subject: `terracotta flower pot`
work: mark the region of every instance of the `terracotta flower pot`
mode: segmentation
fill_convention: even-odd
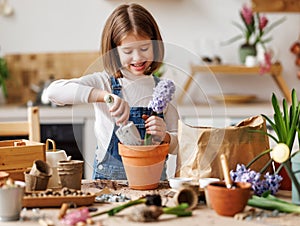
[[[251,185],[250,183],[242,182],[238,182],[234,183],[235,188],[228,189],[225,184],[225,182],[213,182],[208,185],[207,188],[209,199],[211,203],[212,208],[216,211],[217,214],[224,216],[233,216],[237,213],[242,212],[247,204],[247,202],[250,196],[251,189]]]
[[[169,144],[155,145],[133,146],[124,145],[119,142],[119,154],[121,155],[126,174],[130,188],[140,190],[148,190],[157,188],[160,180],[166,157],[169,151]]]

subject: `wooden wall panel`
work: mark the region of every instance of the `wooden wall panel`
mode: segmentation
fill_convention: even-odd
[[[102,71],[102,64],[98,52],[74,52],[72,53],[48,53],[26,54],[11,54],[5,56],[9,68],[10,76],[7,82],[8,95],[7,102],[9,104],[24,104],[29,100],[36,101],[36,93],[31,88],[32,84],[42,87],[42,85],[50,76],[54,76],[54,79],[79,77],[85,74],[96,71]]]

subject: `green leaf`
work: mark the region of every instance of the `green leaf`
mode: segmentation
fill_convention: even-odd
[[[298,106],[299,106],[297,95],[295,89],[293,89],[292,92],[291,97],[292,95],[292,102],[293,114],[295,114],[296,108]]]
[[[241,35],[238,35],[233,37],[226,41],[222,42],[221,41],[221,46],[224,46],[230,44],[239,40],[243,38],[244,37],[241,33]]]
[[[9,76],[9,72],[8,69],[7,64],[4,58],[0,58],[0,88],[2,88],[4,95],[7,96],[7,90],[5,82],[6,78],[7,80]]]
[[[177,206],[173,207],[164,207],[163,209],[163,213],[166,214],[173,214],[179,217],[191,216],[192,215],[192,211],[188,210],[189,205],[186,203],[182,203]]]
[[[272,128],[276,133],[277,134],[278,133],[278,129],[276,124],[267,116],[263,114],[261,114],[263,118],[265,118],[268,123],[269,123]]]
[[[290,124],[290,119],[288,109],[288,105],[286,100],[284,98],[283,100],[283,104],[284,120],[286,128],[289,128]]]
[[[266,135],[271,138],[277,143],[278,143],[278,139],[271,134],[267,132],[260,130],[251,130],[251,129],[247,131],[251,132],[255,133],[253,132],[259,133],[265,135]]]
[[[146,201],[145,197],[140,199],[134,200],[128,202],[124,204],[113,208],[105,212],[110,216],[113,216],[126,208],[132,206],[139,204],[145,203]],[[95,214],[94,216],[99,216]]]
[[[265,197],[261,197],[254,195],[248,200],[248,205],[255,207],[256,207],[269,210],[277,210],[281,212],[294,213],[300,213],[300,206],[293,204],[277,198],[269,194]]]
[[[264,155],[269,153],[269,151],[270,153],[272,149],[267,149],[269,150],[266,150],[260,153],[259,155],[255,156],[256,157],[252,159],[246,166],[246,168],[249,168],[255,161],[264,156]]]
[[[232,24],[237,27],[240,31],[244,32],[244,27],[238,23],[234,21],[233,20]]]
[[[7,64],[4,58],[0,58],[0,77],[2,78],[2,82],[3,81],[9,77],[9,73],[8,69]]]
[[[280,109],[276,95],[273,92],[272,99],[272,103],[275,114],[274,112],[274,120],[278,131],[277,135],[278,135],[279,142],[281,142],[285,143],[286,141],[287,133],[283,118],[282,113]]]
[[[267,163],[265,165],[260,171],[261,175],[262,174],[266,171],[273,161],[272,159],[269,159]]]
[[[259,42],[263,44],[267,43],[273,40],[273,38],[271,37],[267,37],[269,38],[260,39],[260,41]]]
[[[280,170],[283,168],[283,164],[280,164],[278,168],[276,170],[274,174],[279,174]]]
[[[286,142],[286,143],[290,149],[291,150],[293,146],[296,134],[297,128],[298,123],[299,125],[299,113],[300,115],[299,109],[297,112],[296,110],[296,114],[293,117],[292,121],[291,122],[291,127],[289,132],[288,135]]]
[[[283,17],[275,21],[267,27],[266,28],[264,31],[265,34],[269,33],[269,32],[277,26],[284,22],[286,19],[286,17]]]

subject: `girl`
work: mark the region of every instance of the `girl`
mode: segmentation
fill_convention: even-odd
[[[151,74],[160,67],[164,54],[164,47],[159,29],[152,15],[144,8],[137,4],[125,4],[117,7],[107,19],[102,35],[101,52],[103,59],[104,71],[86,75],[80,78],[76,78],[68,80],[63,79],[55,81],[48,87],[48,96],[51,101],[58,105],[86,103],[93,103],[95,112],[95,133],[97,140],[97,148],[94,164],[93,179],[104,179],[125,180],[126,176],[120,155],[118,153],[118,140],[114,132],[115,127],[114,118],[116,119],[116,125],[132,121],[136,124],[142,138],[146,132],[159,138],[163,142],[170,143],[170,154],[176,154],[178,149],[177,128],[178,115],[174,102],[170,103],[161,117],[157,116],[150,116],[145,122],[142,118],[143,114],[150,115],[151,110],[147,106],[152,98],[153,90],[159,79],[158,79]],[[114,104],[109,109],[104,101],[104,97],[110,93],[114,99]],[[166,173],[164,168],[161,179],[166,179]]]

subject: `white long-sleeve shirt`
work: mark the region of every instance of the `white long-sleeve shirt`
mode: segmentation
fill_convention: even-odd
[[[62,105],[71,104],[69,105],[88,103],[89,96],[93,88],[104,90],[112,93],[110,77],[106,72],[97,72],[92,74],[86,75],[79,78],[69,79],[70,80],[63,79],[55,81],[48,87],[47,92],[50,101],[58,105]],[[149,102],[152,98],[153,90],[155,86],[155,82],[152,76],[144,76],[126,75],[126,77],[120,78],[119,82],[122,87],[122,94],[125,101],[127,101],[130,107],[147,107]],[[105,155],[107,149],[111,138],[114,126],[114,120],[111,116],[106,104],[102,102],[93,103],[95,115],[95,124],[94,129],[97,140],[98,148],[96,152],[98,161],[101,161]],[[176,102],[172,100],[164,112],[164,118],[167,127],[167,131],[170,135],[170,147],[169,154],[177,154],[178,148],[177,130],[178,122],[178,118],[179,118],[176,106]]]

